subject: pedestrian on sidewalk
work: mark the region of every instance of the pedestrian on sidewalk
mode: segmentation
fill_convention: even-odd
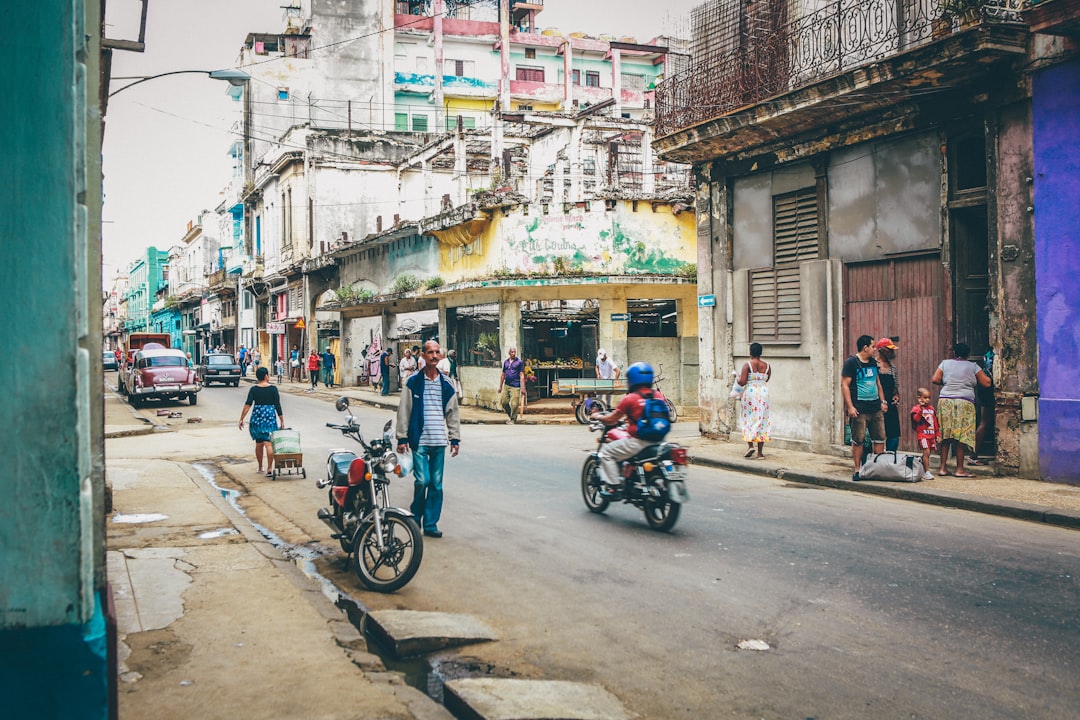
[[[252,366],[256,372],[261,366],[261,351],[257,348],[253,348],[250,353],[251,363]]]
[[[325,351],[321,355],[324,386],[330,388],[334,386],[336,359],[332,353],[330,347],[326,347]]]
[[[898,374],[895,364],[897,345],[890,337],[882,337],[875,343],[880,381],[888,404],[888,408],[883,416],[885,431],[885,452],[898,451],[901,435],[901,425],[899,413],[899,389]]]
[[[301,364],[299,351],[297,345],[294,344],[290,352],[290,382],[296,382],[301,380]]]
[[[754,455],[756,442],[756,459],[763,459],[763,444],[771,439],[771,428],[768,381],[771,377],[771,366],[760,358],[764,347],[759,343],[755,342],[750,345],[750,360],[741,368],[737,383],[744,388],[741,398],[741,420],[743,439],[747,442],[748,448],[744,457],[749,458]]]
[[[460,440],[460,424],[457,394],[451,383],[437,368],[440,357],[440,347],[438,342],[429,339],[424,345],[423,357],[425,364],[423,369],[409,378],[401,395],[396,422],[397,452],[404,453],[408,447],[413,453],[414,481],[414,497],[410,509],[426,536],[438,538],[444,534],[438,527],[443,503],[442,479],[446,448],[449,444],[451,457],[458,456]]]
[[[278,386],[282,384],[285,369],[285,361],[280,357],[275,363],[275,372]]]
[[[934,385],[941,385],[937,414],[941,427],[941,438],[939,475],[949,475],[946,462],[951,448],[956,458],[955,476],[962,478],[975,477],[965,469],[965,455],[968,450],[974,450],[976,433],[976,386],[989,387],[991,383],[990,379],[975,362],[968,359],[970,348],[966,343],[955,343],[954,348],[954,358],[943,360],[936,370],[931,381]]]
[[[320,362],[320,358],[315,349],[313,347],[307,360],[307,368],[311,385],[311,390],[315,389],[318,382]]]
[[[873,453],[881,453],[884,449],[885,432],[883,415],[889,406],[881,385],[877,363],[874,358],[874,338],[868,335],[861,335],[856,342],[857,352],[846,360],[842,368],[841,391],[851,430],[851,446],[855,472],[852,479],[858,482],[863,459],[863,441],[869,427]]]
[[[521,382],[524,369],[524,362],[518,358],[516,348],[512,347],[508,351],[508,357],[503,363],[498,390],[500,397],[500,404],[509,417],[507,424],[513,425],[517,423],[519,410],[521,402]]]
[[[937,447],[940,436],[940,430],[930,391],[920,387],[917,393],[917,403],[910,410],[912,429],[916,432],[917,446],[921,450],[924,470],[922,480],[931,480],[935,477],[930,471],[930,455]]]
[[[245,418],[250,411],[249,433],[255,444],[255,455],[259,473],[263,473],[265,455],[266,476],[271,478],[274,464],[274,457],[270,434],[277,429],[284,427],[283,413],[278,389],[269,383],[269,371],[261,366],[255,373],[257,383],[250,388],[238,423],[239,429],[243,430]]]
[[[391,368],[395,366],[392,361],[393,348],[389,347],[379,356],[379,365],[381,386],[380,395],[385,396],[389,396],[390,386],[390,378]]]
[[[240,367],[242,376],[246,378],[248,366],[248,351],[245,345],[241,344],[237,356],[237,362]]]

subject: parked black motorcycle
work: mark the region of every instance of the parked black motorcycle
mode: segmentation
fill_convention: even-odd
[[[409,510],[390,506],[388,488],[392,477],[408,476],[408,469],[403,468],[395,451],[396,441],[392,431],[393,421],[387,421],[380,438],[369,443],[365,441],[354,416],[347,414],[345,424],[327,423],[327,427],[337,429],[360,444],[363,449],[363,457],[344,449],[331,449],[327,462],[327,477],[316,482],[318,489],[329,487],[329,506],[318,510],[318,516],[334,531],[332,535],[349,556],[353,569],[368,588],[380,592],[393,592],[407,584],[419,569],[423,555],[422,532]],[[340,411],[346,411],[349,406],[348,398],[341,397],[334,406]]]
[[[601,431],[597,451],[590,453],[584,464],[581,477],[581,488],[585,504],[592,513],[603,513],[611,503],[619,501],[633,505],[643,511],[647,522],[652,529],[663,531],[670,530],[676,523],[683,503],[690,500],[685,484],[688,455],[686,449],[676,443],[662,442],[647,446],[643,451],[619,464],[623,484],[616,495],[610,496],[603,494],[604,482],[600,467],[599,450],[604,443],[630,437],[624,423],[610,428],[597,421],[591,421],[590,431]]]

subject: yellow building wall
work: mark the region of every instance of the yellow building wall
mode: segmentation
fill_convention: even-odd
[[[632,201],[619,201],[614,210],[607,210],[602,201],[591,201],[591,209],[579,208],[544,214],[534,204],[526,215],[523,207],[516,207],[505,216],[501,210],[490,211],[489,222],[471,224],[478,233],[470,243],[468,235],[457,234],[455,242],[439,242],[439,275],[448,283],[490,277],[500,272],[521,273],[561,273],[571,271],[597,275],[622,274],[676,274],[684,265],[696,263],[696,229],[693,213],[672,214],[670,204],[657,205],[655,211],[649,202],[639,201],[635,212]]]

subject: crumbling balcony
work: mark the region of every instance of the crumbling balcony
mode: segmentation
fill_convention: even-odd
[[[703,26],[715,29],[713,36],[696,39],[698,48],[689,69],[665,80],[655,89],[657,148],[665,159],[691,163],[767,145],[776,139],[840,124],[858,115],[876,112],[884,114],[923,93],[944,93],[985,77],[996,62],[1022,57],[1028,32],[1019,15],[1026,0],[840,0],[808,14],[790,19],[788,2],[773,2],[739,6],[721,2],[712,7],[732,17],[707,18]]]

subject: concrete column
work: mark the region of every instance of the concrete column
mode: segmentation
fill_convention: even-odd
[[[584,199],[583,186],[582,145],[583,125],[584,119],[573,126],[570,130],[571,136],[568,148],[569,169],[571,184],[569,200],[573,202]]]
[[[654,155],[652,147],[653,137],[653,132],[650,130],[643,130],[641,138],[642,168],[643,176],[643,191],[646,196],[652,195],[655,190],[655,170]]]
[[[509,0],[500,0],[500,65],[501,69],[500,78],[500,107],[502,111],[507,112],[511,109],[510,76],[510,42],[509,35],[510,23]]]
[[[512,293],[503,293],[500,302],[499,321],[500,348],[499,353],[500,361],[505,358],[507,351],[512,347],[518,349],[520,358],[521,342],[521,302]]]
[[[568,37],[564,42],[562,47],[563,53],[564,79],[564,96],[562,106],[562,112],[569,113],[573,111],[573,92],[572,61],[573,57],[572,52],[572,40]]]
[[[698,251],[698,293],[716,295],[716,306],[698,309],[699,337],[699,379],[698,402],[700,409],[699,429],[704,435],[726,437],[735,426],[733,405],[729,397],[733,367],[731,336],[733,305],[730,266],[731,233],[729,206],[731,201],[726,179],[711,180],[699,177],[696,192],[697,245]]]
[[[432,6],[433,14],[433,25],[434,63],[434,78],[435,82],[434,95],[435,114],[433,131],[437,133],[444,131],[446,118],[443,82],[444,71],[443,34],[443,18],[445,11],[444,0],[433,0]]]
[[[613,111],[613,116],[617,118],[621,116],[621,51],[617,49],[610,50],[612,62],[612,94],[614,102]]]
[[[598,338],[599,346],[607,350],[609,355],[624,372],[627,366],[640,358],[628,358],[627,353],[628,321],[615,321],[611,319],[612,314],[625,314],[628,310],[626,295],[624,290],[620,288],[612,288],[613,292],[610,296],[599,298],[599,325]],[[595,356],[588,358],[584,358],[587,371],[590,364],[595,362]]]
[[[463,202],[467,196],[468,184],[467,161],[467,150],[465,137],[463,133],[455,132],[453,143],[455,165],[454,166],[454,182],[456,197],[454,202]]]

